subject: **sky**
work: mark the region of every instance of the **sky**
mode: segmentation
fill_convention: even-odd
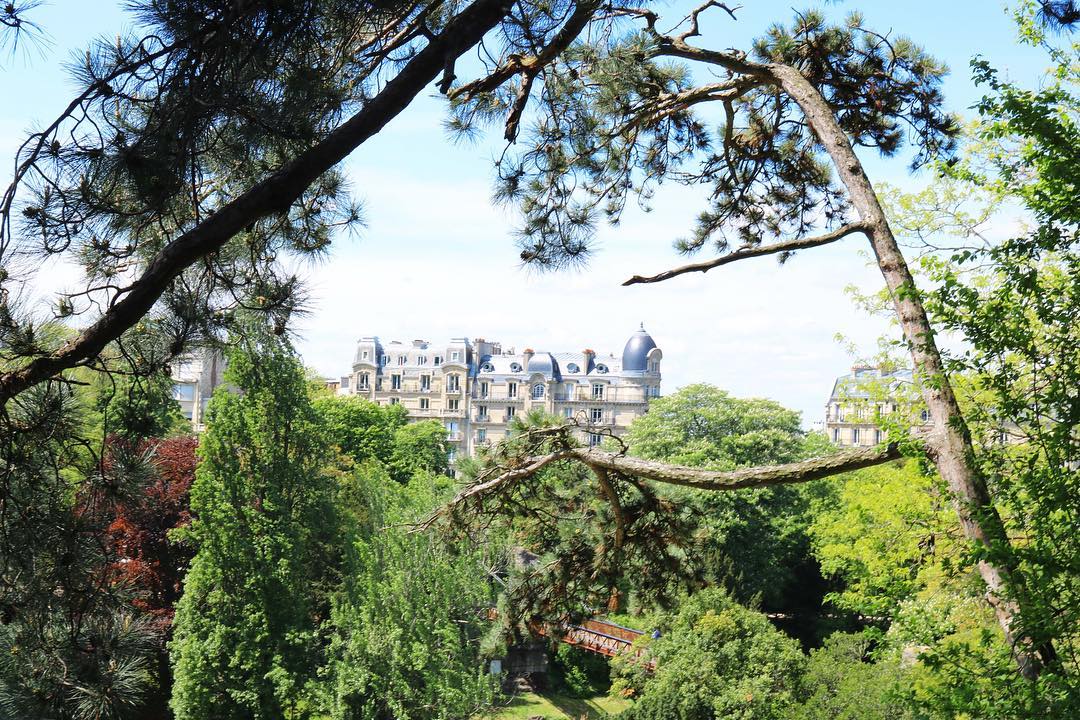
[[[493,159],[502,149],[499,128],[475,143],[459,144],[442,129],[446,108],[433,89],[345,161],[346,174],[364,207],[365,226],[355,238],[339,237],[326,260],[301,266],[310,296],[307,314],[296,322],[297,346],[306,363],[328,377],[348,374],[357,338],[375,334],[384,340],[424,338],[437,343],[451,337],[484,337],[520,349],[617,353],[642,323],[663,351],[663,393],[694,382],[710,382],[741,397],[768,397],[802,412],[807,427],[820,420],[834,378],[850,370],[850,346],[870,355],[889,324],[857,310],[845,288],[873,291],[882,286],[879,270],[868,263],[866,242],[859,236],[798,255],[780,267],[772,258],[756,259],[654,285],[620,286],[632,274],[649,274],[687,262],[672,249],[672,242],[687,232],[701,206],[699,192],[665,185],[645,212],[631,206],[617,228],[601,228],[596,254],[583,269],[544,274],[522,267],[512,238],[517,219],[512,210],[491,205]],[[836,16],[858,7],[875,28],[914,39],[953,69],[944,86],[947,108],[967,115],[982,92],[970,82],[970,58],[981,54],[1009,78],[1034,86],[1046,63],[1040,52],[1017,44],[1008,4],[995,0],[831,2],[825,9]],[[119,2],[53,0],[33,15],[51,36],[48,47],[18,51],[0,60],[0,179],[7,185],[16,147],[29,129],[46,123],[68,103],[74,89],[63,66],[93,37],[111,37],[132,27]],[[771,23],[792,18],[791,0],[747,0],[734,22],[719,12],[709,15],[700,41],[714,47],[744,47]],[[903,160],[864,155],[872,181],[917,188]],[[73,282],[68,269],[47,265],[34,280],[45,296]],[[690,3],[662,3],[661,17],[683,18]]]

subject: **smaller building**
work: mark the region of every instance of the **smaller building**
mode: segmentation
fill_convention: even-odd
[[[929,413],[921,408],[911,369],[892,369],[863,365],[852,366],[851,372],[836,379],[826,408],[824,430],[831,441],[840,447],[871,447],[884,441],[887,433],[881,428],[886,419],[902,419],[913,426],[929,423]]]
[[[205,419],[207,406],[214,390],[224,382],[225,357],[218,349],[199,348],[184,354],[172,362],[171,373],[173,381],[173,395],[180,405],[181,412],[192,424],[193,429],[197,432],[205,431]]]

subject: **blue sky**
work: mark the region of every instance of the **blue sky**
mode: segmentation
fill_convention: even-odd
[[[653,286],[619,287],[623,279],[680,264],[670,244],[687,230],[701,204],[695,191],[665,186],[652,204],[652,212],[628,211],[620,228],[601,230],[598,253],[584,270],[540,275],[520,267],[511,236],[515,219],[510,211],[490,206],[492,159],[501,149],[497,132],[475,144],[455,144],[441,129],[444,107],[432,91],[345,162],[356,193],[364,203],[367,225],[356,239],[341,238],[326,261],[303,267],[311,295],[310,314],[298,323],[299,347],[306,362],[328,376],[347,373],[357,337],[376,333],[384,339],[438,339],[463,335],[501,340],[507,346],[617,353],[642,321],[664,351],[664,392],[692,382],[712,382],[740,396],[767,396],[803,412],[807,425],[819,419],[834,377],[846,371],[852,359],[835,337],[839,332],[869,352],[887,325],[856,310],[843,290],[851,283],[867,291],[881,285],[878,269],[867,265],[865,242],[857,238],[797,256],[782,267],[767,258]],[[970,81],[968,61],[979,53],[1017,82],[1035,85],[1046,61],[1039,51],[1017,44],[1008,4],[994,0],[874,1],[829,3],[827,11],[838,16],[857,6],[876,29],[910,36],[953,69],[944,89],[949,108],[965,114],[981,93]],[[34,13],[53,39],[50,47],[3,58],[0,79],[0,163],[10,169],[15,148],[28,128],[48,122],[69,100],[73,90],[63,66],[93,37],[111,37],[131,27],[119,3],[55,1]],[[739,11],[737,23],[717,11],[707,17],[701,42],[716,47],[744,47],[771,22],[791,19],[793,2],[756,0]],[[865,156],[873,181],[914,186],[903,161]],[[66,268],[48,267],[37,278],[38,289],[50,294],[73,280]],[[660,10],[673,23],[685,15],[690,3],[674,2]]]

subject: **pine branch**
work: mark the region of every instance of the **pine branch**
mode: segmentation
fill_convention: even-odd
[[[865,232],[866,227],[861,221],[844,225],[831,232],[818,236],[753,247],[744,247],[708,261],[689,264],[671,269],[652,276],[644,276],[636,275],[625,281],[622,286],[661,282],[677,276],[693,272],[702,272],[743,259],[789,252],[817,247],[832,243],[857,232]]]
[[[508,10],[509,0],[476,0],[447,24],[443,31],[418,52],[386,86],[359,111],[316,145],[301,153],[287,164],[162,249],[153,259],[139,278],[130,285],[122,298],[115,298],[108,310],[99,320],[54,352],[33,358],[24,367],[0,375],[0,404],[26,389],[60,372],[90,360],[147,313],[171,283],[184,269],[217,250],[242,230],[261,218],[284,211],[320,176],[377,133],[445,70],[448,59],[456,57],[477,43],[502,20]]]

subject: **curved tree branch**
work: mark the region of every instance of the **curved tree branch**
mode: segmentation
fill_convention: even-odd
[[[617,472],[662,483],[710,491],[725,491],[809,482],[839,474],[882,464],[903,458],[898,446],[894,443],[885,446],[853,450],[786,464],[748,468],[731,471],[714,471],[633,457],[596,448],[577,447],[562,449],[543,455],[527,457],[495,476],[464,488],[445,506],[421,523],[420,528],[430,527],[438,519],[467,501],[480,499],[534,475],[552,463],[564,460],[575,460],[589,467],[601,481],[606,480],[609,472]]]
[[[744,247],[708,261],[689,264],[671,269],[652,276],[644,276],[636,275],[622,283],[623,287],[636,284],[661,282],[683,274],[694,272],[702,272],[743,259],[789,252],[826,245],[858,232],[865,232],[867,228],[863,222],[854,222],[842,226],[831,232],[818,236],[786,241],[767,245]]]

